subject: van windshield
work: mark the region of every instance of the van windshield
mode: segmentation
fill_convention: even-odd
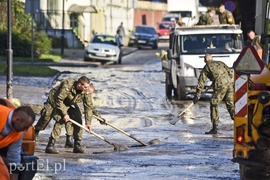
[[[182,54],[203,54],[207,53],[214,54],[231,54],[240,53],[243,48],[243,39],[242,34],[197,34],[193,35],[182,35],[180,40],[181,46],[180,44]]]

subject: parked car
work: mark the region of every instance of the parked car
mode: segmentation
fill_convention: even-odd
[[[169,40],[170,30],[175,26],[174,22],[168,21],[162,21],[159,25],[157,29],[158,37],[159,35],[159,40]]]
[[[122,46],[123,46],[119,41],[117,36],[110,35],[104,34],[95,34],[91,41],[90,41],[85,49],[84,60],[87,61],[94,61],[107,62],[111,61],[115,63],[113,64],[121,64],[122,56]]]
[[[157,49],[158,47],[158,35],[156,32],[155,28],[153,26],[141,25],[137,25],[139,26],[135,26],[134,30],[131,32],[128,43],[128,46],[135,46],[139,48],[144,47],[152,47],[153,49]]]

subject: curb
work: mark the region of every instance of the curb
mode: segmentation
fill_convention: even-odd
[[[75,67],[97,67],[101,65],[95,64],[91,63],[93,62],[89,62],[81,61],[79,62],[75,60],[74,61],[70,60],[67,60],[70,62],[64,61],[66,62],[62,61],[63,59],[57,62],[33,62],[35,63],[29,62],[13,62],[14,65],[27,65],[44,66],[57,66],[66,67],[70,66]],[[132,47],[134,48],[128,47],[123,50],[123,54],[122,57],[124,57],[133,53],[137,51],[139,49]],[[6,62],[0,62],[0,64],[6,64]]]

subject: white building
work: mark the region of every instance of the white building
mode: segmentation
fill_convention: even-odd
[[[80,47],[84,45],[84,42],[89,41],[94,33],[116,34],[117,27],[119,26],[122,21],[124,25],[126,30],[133,28],[134,20],[134,8],[136,8],[137,0],[25,0],[25,8],[27,13],[32,13],[35,20],[37,30],[42,30],[53,36],[60,37],[64,36],[67,40],[68,47]]]

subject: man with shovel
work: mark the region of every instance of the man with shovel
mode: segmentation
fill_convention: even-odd
[[[44,103],[44,107],[43,108],[40,112],[41,115],[35,126],[35,137],[36,141],[38,140],[39,132],[45,129],[53,117],[54,105],[52,104],[54,104],[53,100],[55,95],[54,95],[56,90],[61,83],[61,82],[58,81],[53,87],[50,91],[49,94],[47,101]],[[66,139],[65,148],[72,148],[74,147],[71,138],[73,135],[73,127],[71,123],[70,122],[65,124],[66,134]],[[95,90],[93,85],[91,83],[88,89],[88,91],[89,94],[93,94]],[[93,109],[92,110],[94,115],[98,115],[99,114],[95,108]]]
[[[51,117],[56,121],[53,129],[47,146],[45,150],[45,153],[58,154],[58,150],[55,149],[54,145],[59,139],[61,132],[62,127],[66,124],[67,133],[73,133],[67,135],[74,137],[74,142],[73,153],[84,153],[84,151],[81,147],[80,143],[82,139],[82,129],[77,126],[73,126],[71,122],[68,122],[69,119],[73,119],[80,124],[82,124],[82,115],[79,107],[77,103],[82,102],[84,107],[85,119],[85,124],[87,129],[91,130],[91,123],[93,114],[99,116],[98,112],[96,110],[93,105],[91,94],[89,92],[89,88],[91,85],[89,79],[85,76],[81,76],[78,80],[71,78],[66,79],[62,81],[59,85],[52,89],[49,96],[48,101],[53,110],[51,116],[49,113],[49,117]]]
[[[223,63],[224,62],[218,61],[214,61],[212,56],[210,54],[206,54],[204,58],[204,61],[206,64],[202,70],[198,80],[198,84],[196,90],[196,94],[193,99],[193,103],[196,104],[198,101],[201,95],[205,85],[206,80],[209,79],[212,81],[213,93],[212,99],[210,101],[210,113],[211,121],[213,126],[211,130],[207,132],[204,133],[207,134],[217,134],[219,119],[218,111],[218,107],[222,101],[222,99],[225,103],[228,111],[232,120],[234,120],[234,93],[233,84],[232,80],[233,76],[228,66]]]

